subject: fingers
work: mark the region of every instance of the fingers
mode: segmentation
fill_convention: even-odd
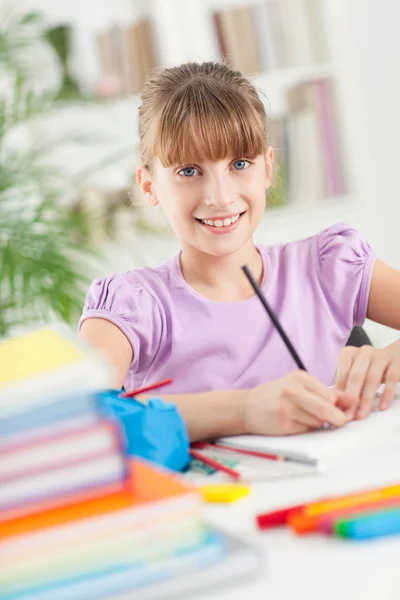
[[[337,407],[346,413],[349,419],[353,419],[359,404],[359,400],[357,397],[347,393],[347,392],[336,391],[336,401],[335,403]]]
[[[290,424],[288,427],[285,431],[285,435],[294,435],[308,432],[314,429],[315,429],[301,422],[293,421],[292,420]]]
[[[367,417],[371,412],[376,394],[377,389],[383,380],[387,367],[387,358],[382,353],[379,358],[372,362],[369,367],[369,370],[365,377],[365,382],[362,391],[360,403],[355,415],[355,419],[362,419]],[[394,394],[394,389],[392,395],[391,400]],[[389,396],[389,391],[387,396]]]
[[[364,346],[360,349],[356,349],[356,353],[353,358],[353,362],[348,373],[346,383],[343,389],[347,392],[359,398],[361,397],[361,393],[366,383],[366,378],[370,368],[371,364],[374,359],[374,354],[375,352],[373,348],[369,346]]]
[[[292,416],[293,420],[297,423],[306,426],[310,429],[318,429],[322,428],[323,424],[322,420],[311,413],[308,412],[299,406],[293,405]]]
[[[344,412],[335,406],[335,404],[322,398],[318,395],[311,392],[299,386],[293,385],[286,388],[282,391],[285,402],[282,405],[281,409],[284,413],[288,411],[287,405],[294,405],[291,408],[290,418],[293,419],[294,407],[306,412],[321,423],[328,423],[333,426],[340,427],[347,423],[349,418]],[[280,416],[284,418],[288,416],[284,414]]]
[[[357,349],[352,347],[347,347],[343,349],[340,357],[336,375],[335,388],[344,391],[347,383],[348,375],[353,364],[357,351]]]
[[[294,374],[294,379],[296,384],[299,384],[303,387],[308,391],[333,404],[335,403],[336,397],[336,393],[333,388],[329,388],[313,376],[308,373],[304,371],[296,371]]]
[[[383,380],[385,384],[385,388],[382,396],[380,400],[379,407],[382,411],[389,407],[395,395],[396,391],[396,387],[399,380],[400,372],[400,361],[396,360],[391,363],[388,367],[385,373]]]
[[[358,397],[351,394],[346,391],[338,391],[336,387],[332,388],[327,387],[313,376],[302,371],[297,372],[297,377],[307,390],[318,396],[322,399],[336,406],[344,411],[354,411],[359,401]]]

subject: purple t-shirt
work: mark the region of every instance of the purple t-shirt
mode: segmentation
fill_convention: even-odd
[[[178,255],[154,268],[142,268],[124,273],[117,273],[93,282],[88,293],[80,325],[86,318],[99,317],[111,321],[126,335],[133,349],[133,358],[124,385],[127,390],[170,377],[175,381],[168,388],[167,393],[200,392],[214,390],[250,388],[283,376],[297,367],[256,295],[242,302],[219,302],[205,299],[184,281]],[[270,304],[309,372],[327,385],[333,382],[340,352],[344,346],[354,325],[361,325],[366,317],[372,271],[376,256],[367,243],[350,225],[338,224],[312,237],[298,241],[268,247],[258,246],[264,266],[262,288]]]

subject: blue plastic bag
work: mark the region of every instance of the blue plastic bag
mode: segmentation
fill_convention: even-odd
[[[127,455],[138,456],[176,471],[180,471],[186,467],[190,460],[189,451],[189,439],[185,424],[174,404],[165,402],[158,398],[150,399],[146,405],[131,398],[127,399],[119,397],[121,390],[109,390],[97,394],[98,403],[103,413],[108,417],[118,421],[124,433]]]

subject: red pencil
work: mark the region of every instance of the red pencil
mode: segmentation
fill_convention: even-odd
[[[241,479],[240,473],[221,463],[209,457],[198,451],[191,448],[189,452],[192,457],[214,468],[219,471],[223,472],[227,474],[234,479],[237,480]]]
[[[267,459],[275,461],[284,461],[285,457],[277,454],[265,453],[260,451],[252,450],[245,449],[228,446],[221,444],[202,442],[198,442],[193,445],[194,448],[203,449],[207,448],[211,449],[215,448],[216,449],[224,450],[236,453],[250,456],[260,458]]]
[[[165,386],[171,384],[174,380],[171,378],[165,380],[151,384],[150,385],[127,392],[120,394],[120,397],[125,398],[130,398],[146,392],[151,390]]]

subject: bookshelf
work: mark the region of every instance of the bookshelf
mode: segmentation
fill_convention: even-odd
[[[285,104],[287,91],[308,82],[319,80],[334,80],[338,120],[336,129],[341,145],[341,161],[345,171],[346,189],[335,195],[325,194],[311,202],[305,197],[298,197],[296,201],[267,211],[257,236],[259,242],[269,243],[288,240],[311,234],[334,222],[345,221],[357,226],[368,238],[381,257],[396,266],[400,260],[395,237],[400,210],[395,207],[397,136],[392,134],[400,125],[400,116],[396,121],[398,90],[393,59],[400,51],[400,38],[392,28],[399,10],[395,3],[386,2],[384,11],[379,0],[307,0],[320,4],[326,41],[326,55],[319,61],[293,61],[289,64],[249,74],[266,97],[266,108],[271,119],[280,119],[287,109]],[[152,22],[155,41],[154,49],[157,66],[169,66],[190,60],[217,60],[221,52],[213,18],[214,12],[243,7],[257,8],[262,3],[272,4],[275,0],[117,0],[112,3],[74,0],[54,3],[50,0],[35,0],[35,7],[43,8],[50,21],[57,22],[69,20],[76,30],[74,54],[71,58],[72,66],[83,88],[93,90],[100,75],[100,66],[94,39],[97,33],[117,23],[129,26],[145,15]],[[110,124],[115,123],[115,135],[120,128],[125,144],[129,132],[132,148],[136,144],[134,115],[138,101],[135,94],[109,103]],[[147,238],[148,250],[143,247],[137,262],[156,262],[176,247],[173,241]],[[123,179],[123,175],[118,179],[114,164],[112,181],[107,181],[107,169],[98,180],[106,186]],[[280,0],[286,8],[293,6],[295,15],[302,0]],[[371,152],[371,140],[377,140],[382,151],[377,153]],[[125,252],[135,259],[135,243]],[[114,248],[115,268],[119,269],[118,250]],[[86,110],[82,121],[90,127],[90,118]],[[385,210],[393,212],[393,219],[385,219]],[[375,93],[377,85],[385,94]],[[122,131],[125,120],[130,126]],[[377,38],[371,45],[372,32]],[[381,68],[383,64],[388,64],[388,71]],[[74,126],[80,121],[75,114]],[[128,169],[125,161],[123,174]]]

